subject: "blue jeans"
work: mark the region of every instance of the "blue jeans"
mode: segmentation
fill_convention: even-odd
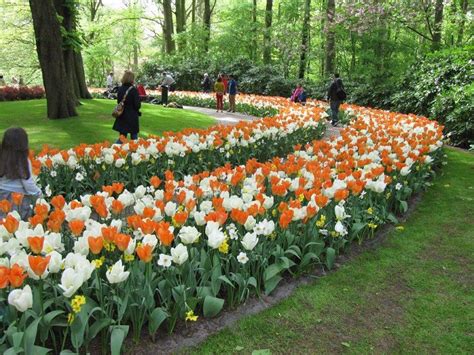
[[[138,133],[130,133],[130,139],[133,140],[137,140],[138,138]],[[126,137],[127,137],[128,133],[120,133],[120,135],[116,142],[114,143],[117,144],[121,144],[122,142],[120,140],[120,136],[122,136],[122,135]]]
[[[339,107],[341,103],[341,101],[337,100],[332,100],[330,101],[331,115],[332,121],[333,123],[338,122],[338,119]]]

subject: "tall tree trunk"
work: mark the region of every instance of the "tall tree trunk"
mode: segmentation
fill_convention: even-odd
[[[184,32],[185,31],[186,21],[186,11],[185,0],[176,0],[176,7],[175,11],[176,21],[176,34],[178,35]],[[185,47],[186,43],[184,39],[185,38],[179,38],[178,36],[178,47],[181,52]]]
[[[173,17],[171,5],[171,0],[163,0],[162,4],[163,6],[164,24],[163,28],[165,43],[166,54],[174,53],[175,49],[175,43],[173,37],[174,32],[173,25]]]
[[[351,47],[351,55],[350,74],[349,72],[350,76],[355,70],[356,62],[356,40],[354,31],[351,31],[350,33]]]
[[[319,30],[321,43],[320,44],[319,56],[320,62],[320,70],[319,72],[322,78],[325,74],[325,32],[324,34],[325,27],[325,23],[326,17],[322,15],[326,10],[326,5],[325,0],[320,1],[320,26]]]
[[[467,12],[468,8],[468,0],[460,0],[460,10],[461,8],[460,18],[458,26],[457,43],[458,46],[462,45],[463,41],[464,32],[466,17]]]
[[[254,62],[257,58],[257,45],[258,47],[257,40],[258,35],[257,18],[257,0],[253,0],[252,13],[252,26],[253,24],[252,31],[253,32],[252,41],[251,57]]]
[[[270,64],[271,62],[271,54],[272,50],[271,41],[271,33],[273,9],[273,0],[266,0],[265,22],[264,39],[263,60],[264,64]]]
[[[325,74],[328,76],[334,72],[335,66],[335,59],[336,55],[335,48],[335,33],[334,29],[335,11],[335,0],[329,0],[327,1],[326,31],[326,37],[325,60]]]
[[[299,75],[298,75],[300,79],[304,79],[307,61],[307,55],[309,47],[309,34],[310,30],[309,25],[311,6],[311,0],[305,0],[304,9],[304,14],[302,30],[302,37],[300,57],[299,70]]]
[[[209,49],[209,48],[211,20],[211,12],[212,12],[210,4],[210,0],[204,0],[204,6],[203,21],[204,29],[206,33],[204,40],[204,48],[207,53]]]
[[[196,22],[196,0],[192,0],[191,15],[191,20],[193,24]]]
[[[443,16],[444,0],[436,0],[435,9],[435,17],[433,27],[433,35],[432,50],[435,51],[439,50],[441,46],[441,35]]]
[[[52,119],[69,117],[77,115],[74,96],[68,81],[65,66],[62,46],[63,44],[60,27],[53,1],[51,0],[29,0],[32,16],[39,62],[41,67],[47,102],[47,116]]]
[[[79,99],[90,99],[92,98],[89,92],[85,81],[85,77],[82,56],[80,51],[80,47],[72,45],[66,41],[67,45],[63,45],[63,53],[66,71],[70,86],[77,100],[76,103],[79,104]],[[76,29],[76,20],[74,10],[72,7],[75,4],[70,2],[69,3],[64,0],[55,0],[54,3],[56,11],[62,18],[62,25],[66,32],[62,34],[68,39],[68,35],[72,38],[76,37],[75,33]]]

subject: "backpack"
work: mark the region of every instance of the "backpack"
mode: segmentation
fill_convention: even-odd
[[[339,100],[345,100],[347,97],[347,95],[342,85],[341,83],[341,85],[337,85],[336,91],[336,95]]]

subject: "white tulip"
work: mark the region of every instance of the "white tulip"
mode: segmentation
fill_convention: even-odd
[[[66,268],[63,272],[61,278],[61,284],[58,285],[63,291],[64,296],[69,298],[81,287],[83,283],[83,279],[82,275],[78,273],[75,269],[71,268]]]
[[[247,219],[244,225],[245,229],[248,231],[253,230],[256,224],[256,221],[254,217],[250,215]]]
[[[122,264],[122,260],[118,260],[106,273],[106,276],[108,280],[111,284],[118,283],[120,283],[126,280],[129,276],[130,272],[125,270],[124,266]]]
[[[188,251],[186,246],[180,243],[175,248],[171,248],[171,255],[174,263],[180,265],[187,261],[189,256]]]
[[[172,217],[175,215],[177,206],[175,202],[169,201],[165,206],[165,212],[167,216]]]
[[[29,285],[27,285],[22,289],[16,289],[11,291],[8,296],[8,303],[16,308],[20,312],[24,312],[28,309],[33,307],[33,298],[31,289]]]
[[[178,234],[178,236],[183,244],[190,244],[194,243],[198,241],[201,234],[195,227],[191,226],[185,226],[183,227],[182,227]]]
[[[48,264],[48,269],[50,273],[58,273],[61,269],[63,265],[63,262],[61,254],[54,250],[48,254],[50,256],[50,260]]]
[[[250,251],[254,249],[258,242],[258,238],[256,234],[254,233],[246,233],[242,240],[241,239],[241,243],[245,249]]]
[[[215,229],[209,232],[208,234],[206,230],[206,234],[208,237],[207,243],[211,248],[215,249],[219,247],[226,238],[225,234],[219,229]]]
[[[158,240],[155,235],[152,235],[148,234],[144,236],[142,240],[142,244],[147,245],[149,245],[154,249],[158,243]]]

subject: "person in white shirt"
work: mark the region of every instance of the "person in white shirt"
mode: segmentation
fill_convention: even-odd
[[[114,82],[113,73],[114,72],[110,72],[109,75],[108,74],[106,81],[107,87],[110,91],[113,87],[113,83],[114,85],[113,80]]]
[[[174,91],[174,87],[175,81],[173,77],[165,72],[163,72],[162,75],[161,91],[162,93],[162,100],[161,100],[163,105],[167,105],[168,103],[168,91]]]

